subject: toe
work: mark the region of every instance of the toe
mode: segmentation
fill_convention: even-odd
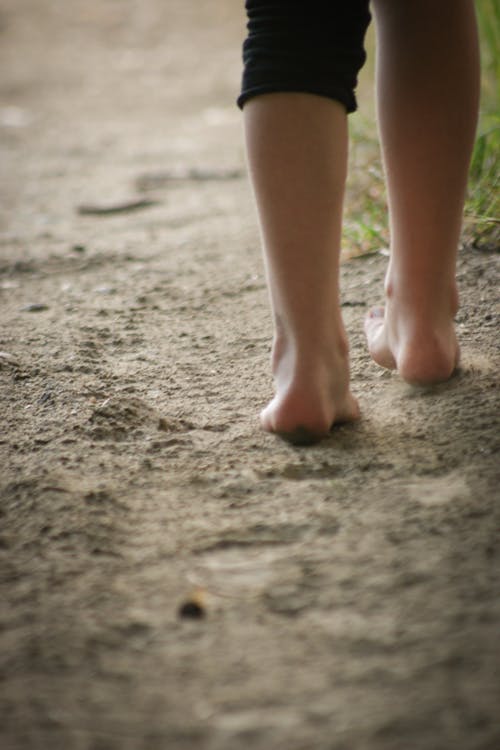
[[[370,341],[383,328],[385,311],[383,307],[375,307],[370,309],[365,318],[364,324],[365,334]]]
[[[379,365],[388,369],[396,369],[396,362],[387,342],[387,337],[385,327],[385,311],[383,307],[374,307],[369,312],[364,321],[364,328],[369,352],[374,361]]]

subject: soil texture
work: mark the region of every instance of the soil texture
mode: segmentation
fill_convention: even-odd
[[[293,447],[259,430],[257,414],[271,395],[269,360],[271,326],[254,209],[245,166],[240,113],[236,107],[244,26],[243,3],[229,0],[2,0],[0,7],[0,302],[2,313],[0,337],[0,746],[5,750],[490,750],[500,748],[500,630],[498,354],[498,255],[469,247],[460,250],[458,273],[462,301],[457,320],[463,355],[460,370],[449,382],[429,389],[414,389],[370,362],[361,331],[366,307],[381,302],[386,256],[377,253],[342,264],[343,310],[351,344],[353,389],[364,413],[359,423],[335,428],[329,439],[309,448]]]

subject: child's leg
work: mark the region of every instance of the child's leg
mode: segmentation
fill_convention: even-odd
[[[313,440],[326,434],[334,422],[355,419],[358,415],[358,405],[349,390],[348,348],[339,308],[338,275],[342,205],[346,172],[347,146],[347,116],[344,106],[330,99],[310,94],[292,93],[271,93],[251,99],[244,107],[244,115],[249,165],[258,208],[275,329],[273,360],[276,394],[261,416],[264,428],[287,436],[297,442]]]
[[[261,415],[263,428],[280,433],[295,442],[309,442],[325,435],[334,423],[357,418],[358,406],[349,389],[348,349],[338,301],[338,272],[341,220],[347,157],[347,114],[356,108],[354,92],[358,72],[364,61],[363,39],[370,19],[368,0],[286,0],[246,0],[249,33],[244,45],[244,71],[239,105],[243,106],[249,167],[258,207],[275,330],[273,357],[276,395]]]
[[[378,63],[377,80],[379,121],[388,187],[391,225],[391,256],[386,282],[386,308],[373,310],[366,319],[365,328],[371,355],[378,364],[398,370],[408,382],[429,383],[449,378],[457,364],[459,352],[453,322],[458,303],[455,281],[455,267],[469,162],[475,132],[478,104],[478,53],[473,1],[467,0],[374,0],[378,37]]]

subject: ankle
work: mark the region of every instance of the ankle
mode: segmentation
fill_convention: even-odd
[[[453,319],[457,312],[459,307],[458,289],[454,278],[443,280],[439,279],[398,277],[395,273],[388,273],[385,284],[385,294],[387,302],[387,310],[389,317],[392,311],[397,311],[397,315],[416,319],[426,326],[432,321]]]
[[[276,323],[272,351],[272,359],[273,367],[278,366],[283,359],[295,364],[308,363],[313,366],[322,362],[329,363],[332,359],[348,361],[349,353],[348,339],[341,319],[334,321],[323,330],[317,325],[311,330],[295,330],[291,327],[285,327],[279,319]]]

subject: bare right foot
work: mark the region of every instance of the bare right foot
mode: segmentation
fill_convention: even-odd
[[[359,406],[349,388],[349,370],[347,344],[343,341],[341,346],[328,349],[326,354],[309,351],[298,352],[296,346],[281,339],[275,342],[273,350],[273,367],[276,395],[261,413],[261,424],[265,430],[275,433],[293,444],[300,445],[312,444],[327,436],[334,424],[356,420],[359,416]]]
[[[410,295],[396,294],[389,285],[386,307],[378,307],[371,309],[365,320],[365,332],[370,354],[376,363],[388,369],[396,369],[403,379],[411,384],[426,385],[441,382],[450,378],[458,365],[459,357],[459,349],[453,319],[458,306],[457,292],[454,287],[448,301],[441,299],[411,304]]]

